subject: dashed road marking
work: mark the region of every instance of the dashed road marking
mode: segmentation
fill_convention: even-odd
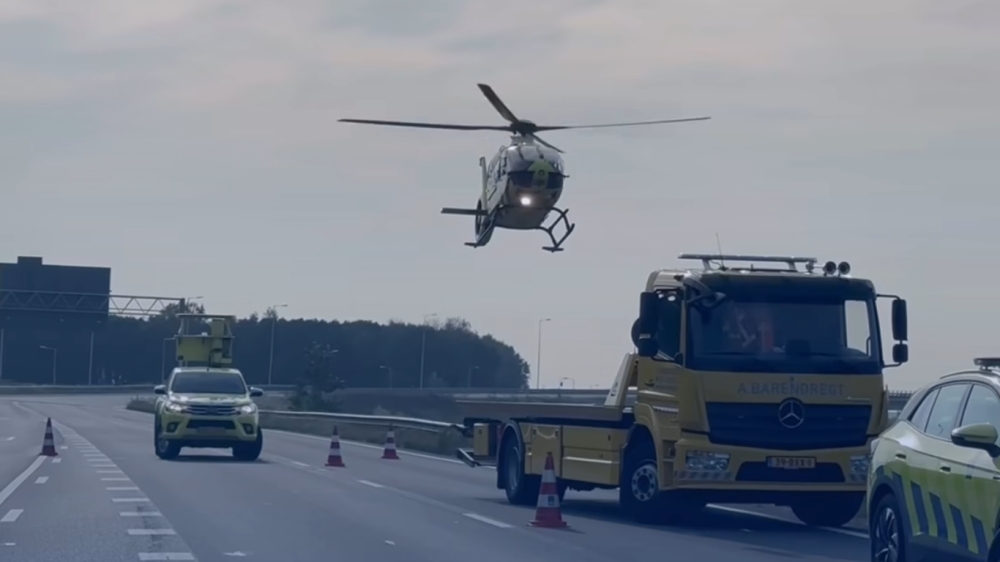
[[[100,470],[94,471],[98,474],[121,474],[124,472],[123,471],[119,469],[120,470]]]
[[[113,486],[109,487],[105,487],[107,491],[137,491],[140,489],[135,486]]]
[[[43,484],[47,482],[49,478],[48,476],[40,476],[35,480],[35,484]]]
[[[58,457],[56,458],[52,458],[52,464],[58,464],[62,462],[62,458],[58,458]]]
[[[120,481],[129,481],[131,480],[127,477],[105,477],[100,479],[100,480],[105,482]]]
[[[176,535],[175,530],[169,528],[161,529],[150,529],[142,528],[140,529],[128,529],[127,531],[129,535],[133,536],[172,535]]]
[[[503,528],[510,528],[513,526],[506,523],[499,521],[474,513],[463,513],[464,516],[496,527]]]
[[[116,503],[126,503],[130,502],[134,503],[147,502],[151,501],[147,498],[139,498],[133,497],[131,498],[112,498],[112,501]]]
[[[156,553],[139,553],[139,561],[192,561],[196,560],[192,553],[180,553],[158,552]]]
[[[122,517],[161,517],[162,513],[155,511],[149,511],[145,512],[141,511],[135,511],[131,512],[121,512],[118,514]]]
[[[103,464],[91,465],[92,468],[117,468],[117,465],[116,465],[112,463],[105,463],[107,464]]]
[[[61,448],[59,449],[63,450],[67,450],[69,446],[63,445],[59,447]]]
[[[2,505],[17,489],[25,480],[30,477],[33,472],[45,461],[46,457],[39,456],[24,471],[13,480],[2,490],[0,490],[0,505]]]
[[[305,468],[311,468],[308,464],[300,462],[301,461],[290,460],[291,463],[297,466]]]
[[[3,518],[0,518],[0,523],[11,523],[15,522],[24,511],[23,509],[10,509],[7,513]]]
[[[359,483],[375,488],[383,488],[386,487],[380,484],[365,480],[358,480]]]

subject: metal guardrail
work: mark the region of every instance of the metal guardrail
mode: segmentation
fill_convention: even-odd
[[[340,421],[358,425],[383,426],[388,426],[433,432],[439,432],[449,430],[454,430],[460,433],[464,433],[464,425],[423,419],[403,417],[319,412],[300,412],[276,410],[260,410],[260,414],[285,416],[295,418],[322,419]]]
[[[0,385],[0,395],[65,394],[152,394],[155,385],[151,384],[141,385]],[[266,392],[282,392],[295,390],[293,385],[250,385],[260,388]]]

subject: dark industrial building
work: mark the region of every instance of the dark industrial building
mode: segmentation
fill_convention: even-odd
[[[44,264],[41,257],[18,257],[16,263],[0,263],[0,383],[53,383],[53,373],[58,384],[85,384],[92,368],[92,344],[94,335],[104,329],[109,318],[111,268],[83,267]]]

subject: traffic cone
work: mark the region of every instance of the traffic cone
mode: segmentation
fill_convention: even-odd
[[[47,419],[45,434],[43,442],[43,447],[40,456],[48,456],[50,457],[59,456],[55,448],[51,421],[51,417]]]
[[[394,433],[393,427],[390,423],[386,438],[384,450],[383,454],[381,458],[391,460],[400,460],[400,458],[397,454]]]
[[[569,525],[562,519],[558,493],[558,486],[554,468],[554,462],[552,454],[548,453],[544,470],[541,481],[535,517],[530,523],[531,526],[549,528],[565,528]]]
[[[341,454],[340,447],[339,432],[337,426],[334,426],[329,449],[328,459],[325,466],[332,467],[345,467]]]

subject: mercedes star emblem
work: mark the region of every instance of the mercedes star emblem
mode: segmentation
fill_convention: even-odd
[[[780,403],[778,409],[778,419],[782,426],[789,429],[794,429],[802,425],[804,421],[804,405],[800,400],[793,398],[789,398]]]

